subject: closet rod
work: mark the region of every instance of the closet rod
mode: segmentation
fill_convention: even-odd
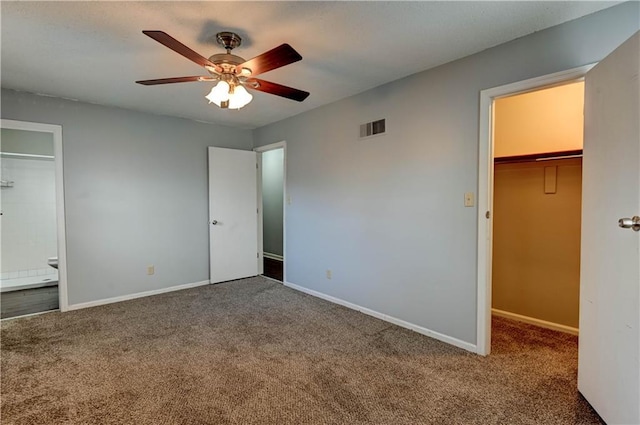
[[[494,163],[496,164],[541,161],[564,159],[577,158],[582,157],[584,151],[580,150],[572,150],[568,151],[564,151],[554,152],[535,154],[515,156],[503,157],[498,157],[494,158]]]
[[[574,154],[570,155],[566,155],[550,157],[541,158],[537,158],[536,161],[545,161],[554,160],[565,159],[578,158],[582,158],[583,154]]]

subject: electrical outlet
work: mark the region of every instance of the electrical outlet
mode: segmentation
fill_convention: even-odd
[[[464,206],[467,207],[473,207],[474,205],[474,193],[472,192],[466,192],[464,195]]]
[[[147,268],[147,275],[154,275],[155,271],[155,269],[154,265],[148,265]]]
[[[326,278],[328,279],[332,279],[332,271],[329,269],[327,269],[326,272]]]

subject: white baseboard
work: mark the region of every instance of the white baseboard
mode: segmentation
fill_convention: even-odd
[[[265,252],[263,252],[263,257],[279,261],[283,261],[283,256],[271,253]]]
[[[458,347],[474,353],[476,353],[477,349],[476,345],[440,333],[405,321],[358,305],[329,295],[288,282],[284,282],[284,285],[291,288],[336,304],[349,308],[404,328],[412,330],[418,333]]]
[[[190,283],[164,288],[142,292],[105,299],[69,305],[65,311],[69,311],[98,306],[108,304],[130,300],[150,296],[197,287],[210,284],[209,280],[199,281],[201,282]]]
[[[546,321],[522,315],[492,308],[492,314],[496,316],[510,319],[534,325],[545,328],[563,332],[575,335],[579,335],[579,330],[580,329],[564,325]]]

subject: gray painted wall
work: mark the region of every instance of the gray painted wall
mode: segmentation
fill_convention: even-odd
[[[251,131],[235,129],[180,119],[35,95],[2,89],[2,118],[62,125],[65,191],[69,304],[76,304],[200,281],[208,280],[208,227],[207,146],[212,146],[252,149]],[[146,276],[146,266],[155,264],[155,275]]]
[[[463,193],[469,191],[477,193],[479,94],[480,90],[572,68],[600,60],[640,28],[638,2],[623,4],[583,18],[527,36],[437,68],[414,75],[254,131],[255,147],[287,140],[287,190],[292,202],[287,208],[287,273],[288,281],[471,343],[476,343],[476,301],[477,209],[463,207]],[[358,124],[386,117],[387,134],[367,140],[358,140]],[[331,281],[325,277],[327,268],[334,272]]]
[[[263,208],[263,251],[265,252],[282,256],[283,252],[283,209],[284,149],[280,148],[275,150],[267,151],[262,154],[262,186]]]

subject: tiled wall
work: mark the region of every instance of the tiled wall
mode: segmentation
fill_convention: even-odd
[[[55,274],[56,270],[47,265],[47,259],[57,255],[55,188],[55,164],[53,160],[41,159],[30,159],[2,157],[0,161],[1,165],[1,180],[13,181],[13,187],[2,187],[0,194],[0,206],[2,210],[0,233],[1,245],[0,270],[2,280],[6,279],[51,274]]]

